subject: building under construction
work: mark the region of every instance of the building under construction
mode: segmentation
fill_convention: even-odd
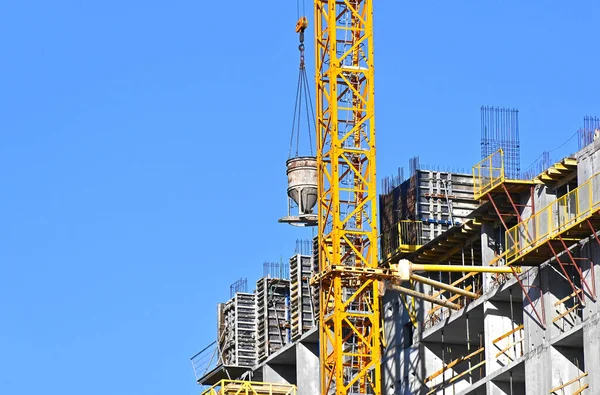
[[[383,268],[405,259],[416,265],[466,266],[464,271],[427,271],[399,284],[387,284],[380,301],[382,322],[381,385],[383,394],[600,394],[600,310],[596,295],[600,282],[600,139],[596,139],[600,124],[597,118],[586,118],[584,127],[579,133],[579,151],[550,164],[546,154],[534,175],[531,169],[520,170],[517,111],[482,108],[482,161],[474,165],[470,174],[449,168],[418,165],[418,158],[411,159],[409,174],[384,179],[380,202],[380,264]],[[317,240],[298,242],[289,262],[265,264],[264,275],[251,293],[243,280],[232,285],[231,300],[218,306],[214,342],[191,359],[197,379],[205,394],[291,394],[312,395],[321,393],[318,322],[319,316],[318,284],[310,281],[318,269]],[[478,267],[512,267],[512,272],[488,273],[469,270]],[[493,131],[489,124],[498,125],[501,132]]]
[[[530,167],[521,168],[518,110],[487,107],[481,109],[481,161],[465,172],[446,166],[423,166],[414,156],[406,180],[403,173],[383,181],[383,191],[377,191],[376,164],[374,26],[372,0],[313,0],[314,98],[311,93],[305,58],[305,33],[310,21],[304,14],[304,0],[297,0],[298,76],[286,173],[288,202],[286,214],[278,221],[298,227],[314,227],[316,236],[308,246],[301,243],[287,263],[266,264],[264,275],[250,293],[242,280],[234,284],[231,299],[218,308],[215,341],[192,358],[196,381],[203,386],[203,395],[275,395],[490,394],[600,394],[600,314],[596,295],[600,249],[600,126],[597,118],[587,117],[579,134],[579,151],[553,162],[546,151]],[[300,139],[303,116],[308,140]]]

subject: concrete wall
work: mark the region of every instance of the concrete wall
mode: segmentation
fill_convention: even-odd
[[[600,393],[600,305],[597,294],[595,301],[590,298],[586,298],[586,304],[583,313],[583,341],[585,369],[588,374],[587,381],[590,386],[589,393]],[[595,239],[591,239],[582,249],[582,256],[586,256],[590,258],[590,262],[585,262],[586,266],[583,267],[584,278],[588,281],[589,286],[597,293],[600,288],[600,247]]]
[[[383,307],[381,311],[383,318],[384,328],[384,335],[386,346],[382,354],[382,376],[384,393],[391,395],[401,394],[400,388],[403,377],[400,371],[400,366],[399,361],[403,353],[401,341],[403,322],[403,313],[404,309],[397,292],[387,291],[383,298]]]
[[[528,286],[529,296],[534,303],[532,306],[526,298],[523,299],[523,318],[525,330],[525,338],[524,345],[527,358],[525,362],[525,373],[526,377],[536,377],[536,380],[526,380],[526,392],[529,394],[548,394],[551,388],[552,378],[552,372],[548,368],[552,362],[550,352],[550,342],[547,338],[546,330],[533,310],[536,309],[539,315],[542,316],[543,307],[547,308],[547,303],[542,304],[542,298],[539,292],[540,286],[545,295],[548,291],[547,272],[536,267],[528,270],[523,279],[524,284]]]
[[[320,393],[320,373],[319,350],[318,344],[310,343],[305,343],[299,342],[296,351],[296,375],[298,386],[297,395],[312,395]]]
[[[521,356],[521,344],[511,347],[498,357],[495,355],[524,337],[521,331],[516,332],[512,335],[508,336],[494,344],[493,341],[509,332],[519,326],[523,321],[523,312],[521,303],[512,303],[512,319],[511,316],[511,303],[496,301],[486,301],[484,304],[484,323],[485,331],[484,342],[486,358],[486,375],[489,375],[498,370],[510,364]],[[521,292],[520,287],[517,292]]]
[[[263,367],[263,380],[266,382],[275,383],[292,384],[296,384],[296,367],[293,365],[286,365],[266,363]]]
[[[583,372],[578,366],[583,366],[583,349],[577,348],[555,346],[550,349],[552,363],[551,365],[552,377],[551,381],[552,385],[552,389],[561,386],[566,383],[581,375]],[[578,390],[585,382],[585,378],[580,382],[576,382],[564,387],[564,394],[565,393],[570,394]],[[559,390],[558,393],[563,393]],[[592,391],[591,393],[596,393]]]

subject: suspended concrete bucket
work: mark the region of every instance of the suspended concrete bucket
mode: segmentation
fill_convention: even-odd
[[[317,162],[315,157],[298,157],[287,160],[286,164],[287,168],[288,185],[287,192],[289,198],[288,203],[288,216],[281,218],[278,222],[283,222],[298,226],[315,226],[317,223],[317,215],[313,213],[313,209],[317,202]],[[292,200],[297,208],[297,213],[292,214]]]

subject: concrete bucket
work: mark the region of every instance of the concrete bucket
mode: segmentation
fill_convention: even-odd
[[[286,164],[287,168],[288,185],[287,194],[298,205],[299,215],[311,213],[317,201],[317,163],[315,157],[298,157],[287,160]]]

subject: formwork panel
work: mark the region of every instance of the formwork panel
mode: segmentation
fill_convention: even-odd
[[[250,367],[256,365],[256,303],[254,294],[244,293],[238,293],[229,301],[218,306],[218,332],[219,346],[221,350],[223,364],[230,366],[243,366]]]
[[[290,324],[290,281],[286,279],[263,277],[257,281],[256,286],[257,337],[257,355],[259,362],[264,361],[271,354],[284,346],[291,341]]]
[[[315,325],[315,311],[313,303],[313,292],[310,285],[310,280],[313,262],[310,256],[297,254],[290,259],[290,281],[291,335],[293,340],[298,339]]]
[[[400,236],[399,224],[403,221],[412,221],[421,223],[415,228],[418,234],[410,233],[410,241],[416,245],[423,245],[446,231],[451,227],[460,225],[467,222],[472,211],[478,207],[479,203],[473,196],[474,183],[472,175],[444,171],[416,170],[411,177],[387,192],[379,196],[380,210],[381,247],[383,256],[394,252],[398,247],[397,243]]]

